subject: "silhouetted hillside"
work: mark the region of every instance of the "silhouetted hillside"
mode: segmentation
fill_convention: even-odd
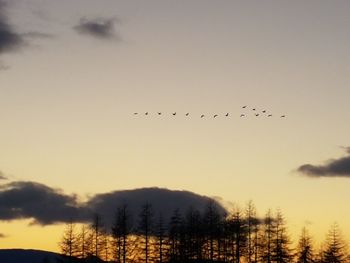
[[[1,249],[0,252],[0,262],[3,263],[58,263],[62,263],[69,262],[68,258],[59,254],[51,252],[45,251],[35,250],[13,249]],[[81,261],[76,261],[79,262]]]

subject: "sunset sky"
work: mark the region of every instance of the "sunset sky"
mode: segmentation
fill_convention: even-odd
[[[321,241],[332,223],[338,222],[345,236],[350,241],[350,149],[350,106],[350,0],[297,0],[291,1],[269,0],[175,0],[149,0],[145,1],[123,0],[0,0],[0,193],[8,190],[10,183],[29,181],[60,189],[67,194],[77,194],[81,200],[98,193],[145,187],[156,187],[189,191],[243,205],[250,199],[256,204],[260,217],[269,209],[281,208],[286,218],[291,235],[295,241],[302,226],[307,226],[317,241]],[[30,225],[32,219],[2,220],[1,213],[5,201],[0,199],[0,248],[20,247],[55,250],[64,225]],[[253,107],[261,114],[254,117]],[[262,110],[274,116],[269,118]]]

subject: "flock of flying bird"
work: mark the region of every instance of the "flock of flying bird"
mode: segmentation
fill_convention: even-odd
[[[265,110],[259,111],[255,108],[253,108],[251,109],[254,114],[255,118],[256,117],[262,116],[273,117],[273,115]],[[245,117],[249,114],[245,113],[241,113],[240,115],[241,119],[243,117]],[[215,118],[219,117],[218,113],[211,116],[214,118]],[[225,117],[229,117],[231,113],[227,113],[223,115]],[[201,113],[200,118],[204,118],[207,116]],[[188,111],[185,115],[186,117],[190,116],[190,113]],[[241,109],[247,109],[248,106],[246,105],[241,107],[243,108]],[[148,115],[151,113],[147,112],[143,113],[143,114],[147,116]],[[155,113],[158,115],[162,115],[164,113],[160,112]],[[172,112],[172,115],[175,116],[177,115],[177,112]],[[287,115],[281,115],[278,117],[283,118],[287,117],[285,116]],[[142,113],[135,112],[134,111],[134,115],[138,115]]]

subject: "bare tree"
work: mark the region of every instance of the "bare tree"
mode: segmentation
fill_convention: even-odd
[[[254,246],[254,241],[256,241],[257,235],[256,230],[257,222],[256,213],[256,209],[254,205],[252,200],[249,200],[247,204],[245,212],[246,223],[247,239],[247,243],[246,247],[247,249],[247,253],[246,257],[248,263],[254,262],[253,257],[255,255],[255,251],[254,250],[258,247]]]
[[[124,204],[117,208],[117,210],[113,226],[112,227],[112,234],[114,239],[114,243],[116,248],[116,254],[117,262],[121,262],[125,263],[126,262],[127,254],[128,240],[128,236],[130,232],[131,226],[131,217],[128,210],[128,205]]]
[[[223,217],[220,213],[218,209],[217,204],[212,200],[210,200],[207,204],[205,212],[203,217],[205,233],[206,242],[209,250],[209,258],[212,262],[216,253],[215,251],[217,246],[215,244],[217,240],[219,229],[220,228],[218,228]]]
[[[78,250],[78,238],[75,232],[75,225],[72,221],[67,224],[67,225],[65,229],[61,240],[59,244],[61,251],[61,253],[69,257],[69,262],[72,262],[73,258],[77,256]]]
[[[158,218],[155,229],[156,238],[157,240],[156,244],[157,250],[156,255],[157,253],[157,261],[160,263],[166,262],[167,255],[168,249],[166,248],[167,246],[166,231],[164,219],[162,214],[160,211]]]
[[[88,233],[86,225],[83,224],[81,227],[80,232],[78,236],[78,244],[79,256],[77,257],[84,259],[87,257],[88,251],[89,241],[88,237]]]
[[[90,224],[91,233],[91,237],[92,245],[91,247],[92,251],[91,251],[96,261],[102,254],[102,250],[105,244],[104,241],[104,226],[102,221],[102,217],[99,214],[95,213],[93,217],[93,221],[91,225]]]
[[[146,203],[141,207],[141,211],[139,215],[139,225],[138,229],[140,234],[143,236],[144,240],[144,258],[146,263],[150,262],[149,261],[150,255],[150,242],[152,234],[153,226],[153,212],[152,205],[148,203]]]

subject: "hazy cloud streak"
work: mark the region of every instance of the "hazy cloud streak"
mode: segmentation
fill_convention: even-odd
[[[4,0],[0,0],[0,54],[3,53],[17,50],[22,47],[25,43],[22,36],[14,30],[10,24],[9,24],[7,15],[6,14],[6,10],[7,4]]]
[[[118,20],[114,18],[103,18],[93,19],[81,18],[78,24],[79,25],[77,25],[73,27],[78,33],[92,36],[93,37],[101,39],[115,39],[120,40],[120,38],[116,32],[115,29],[115,24]]]
[[[2,171],[0,169],[0,180],[7,180],[8,179]]]

